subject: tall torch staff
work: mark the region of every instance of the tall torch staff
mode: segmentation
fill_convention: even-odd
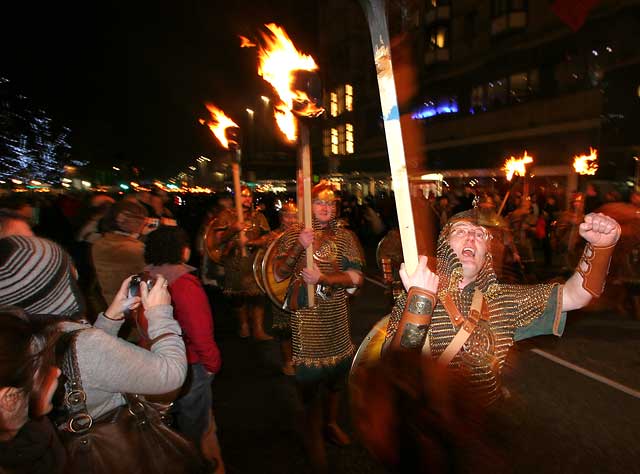
[[[518,159],[512,156],[505,161],[503,168],[505,172],[507,181],[512,181],[514,174],[523,177],[526,181],[526,165],[532,163],[533,163],[533,158],[527,154],[527,151],[525,150],[522,158]],[[505,195],[497,212],[500,216],[502,212],[513,187],[513,184]],[[528,191],[525,186],[524,192],[525,196],[528,195]]]
[[[598,161],[597,163],[598,154],[597,149],[590,148],[590,155],[575,155],[573,161],[573,167],[578,176],[591,175],[595,175],[598,169]],[[583,199],[583,205],[581,211],[576,216],[572,225],[568,243],[569,249],[573,249],[576,245],[579,237],[578,231],[579,225],[583,220],[585,210],[584,205],[586,204]]]
[[[244,214],[242,202],[240,176],[241,173],[240,166],[241,151],[239,145],[235,150],[231,150],[235,157],[233,157],[232,165],[232,170],[234,189],[234,198],[237,216],[237,221],[243,229],[244,229]],[[246,257],[246,246],[244,245],[245,235],[245,231],[241,229],[240,234],[240,248],[242,257]]]
[[[244,225],[240,180],[240,168],[241,148],[239,144],[239,128],[237,124],[226,115],[223,111],[212,104],[205,105],[211,114],[211,121],[200,120],[200,123],[208,127],[223,147],[231,152],[232,171],[234,187],[236,212],[237,212],[238,223],[242,226]],[[240,231],[240,248],[242,257],[246,257],[246,248],[244,244],[244,230]]]
[[[418,251],[413,218],[409,184],[404,147],[400,123],[400,116],[391,55],[391,49],[387,24],[384,0],[360,0],[363,9],[368,23],[375,61],[379,91],[392,179],[392,186],[395,198],[405,266],[408,274],[412,274],[418,266]]]
[[[306,87],[318,86],[318,77],[303,73],[317,71],[318,67],[312,57],[299,52],[284,30],[274,23],[264,25],[269,33],[263,33],[260,46],[251,42],[251,46],[257,46],[259,61],[258,74],[273,87],[281,102],[274,105],[276,123],[289,142],[295,142],[298,138],[298,147],[299,161],[302,169],[304,221],[305,228],[312,228],[311,193],[311,164],[308,126],[295,117],[317,117],[325,111],[304,91],[294,86],[304,80]],[[307,292],[309,307],[315,306],[315,285],[307,284]],[[313,245],[309,245],[306,250],[306,264],[308,269],[313,269]],[[245,46],[249,46],[246,41],[242,41]]]
[[[311,197],[311,163],[309,137],[309,129],[304,123],[300,122],[299,137],[299,149],[301,169],[301,174],[303,185],[303,212],[305,228],[313,228],[312,220]],[[306,268],[313,268],[314,263],[313,258],[313,242],[306,250]],[[315,290],[314,285],[307,284],[307,294],[310,308],[315,305]]]

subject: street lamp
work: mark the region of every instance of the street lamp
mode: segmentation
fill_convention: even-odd
[[[245,109],[248,114],[250,118],[253,118],[254,114],[254,110],[250,109],[251,108],[247,108]]]
[[[271,100],[267,97],[263,95],[262,97],[261,95],[261,99],[265,105],[268,105],[270,101]]]

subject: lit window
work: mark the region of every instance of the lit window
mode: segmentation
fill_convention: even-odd
[[[345,88],[344,86],[340,86],[336,89],[337,97],[337,115],[338,115],[342,114],[345,110]]]
[[[346,153],[346,129],[345,125],[339,125],[338,128],[338,154],[343,155],[347,154]]]
[[[336,128],[332,128],[331,131],[331,154],[336,155],[338,154],[339,150],[339,144],[338,129]]]
[[[353,111],[353,88],[351,85],[347,84],[345,86],[345,107],[346,111]]]
[[[428,48],[431,50],[435,50],[439,49],[448,48],[448,28],[444,26],[439,26],[430,30],[428,34]]]
[[[338,114],[338,98],[336,93],[331,91],[330,96],[330,112],[332,117],[336,117]]]
[[[454,95],[450,97],[441,97],[436,100],[429,100],[425,102],[412,114],[411,118],[415,120],[424,119],[438,115],[454,114],[458,112],[458,106],[457,99]]]
[[[353,125],[347,122],[346,127],[346,153],[349,154],[353,154],[354,152],[354,144]]]

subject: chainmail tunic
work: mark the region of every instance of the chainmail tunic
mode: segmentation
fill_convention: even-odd
[[[224,254],[222,259],[225,271],[224,290],[225,294],[234,295],[257,296],[263,294],[257,284],[253,275],[253,262],[256,254],[256,250],[246,246],[246,256],[242,257],[239,246],[235,245],[228,253]],[[244,233],[248,240],[255,240],[270,231],[269,225],[263,214],[257,211],[253,211],[249,214],[245,213],[244,218],[244,223],[250,223],[251,227]],[[228,227],[237,221],[237,214],[235,209],[224,209],[215,220],[217,220],[216,227]],[[239,233],[226,245],[230,245],[238,240]]]
[[[335,288],[326,300],[316,294],[316,306],[312,308],[303,308],[291,313],[291,324],[294,364],[311,367],[335,367],[342,361],[351,357],[354,352],[354,346],[351,340],[347,299],[348,295],[344,288]],[[322,273],[332,273],[351,269],[361,271],[364,261],[358,240],[351,231],[337,226],[336,221],[332,220],[326,229],[320,229],[314,220],[314,261]],[[294,224],[281,238],[277,251],[278,257],[283,257],[292,246],[296,245],[300,232],[304,227],[300,224]],[[300,290],[306,294],[306,285],[302,280],[301,273],[306,264],[305,252],[302,252],[296,263],[287,294],[286,301],[290,300],[294,285],[300,285]]]
[[[471,304],[474,290],[479,287],[487,304],[489,320],[486,322],[480,321],[471,336],[451,362],[450,367],[463,375],[478,398],[478,403],[487,407],[500,397],[500,376],[509,348],[513,345],[515,332],[519,328],[527,326],[543,315],[554,290],[558,289],[557,307],[552,309],[559,315],[561,308],[561,289],[558,284],[516,285],[498,283],[492,267],[491,254],[487,253],[487,259],[474,282],[468,285],[463,289],[459,289],[459,283],[462,279],[462,266],[448,242],[448,235],[452,222],[460,221],[452,219],[443,230],[439,237],[437,254],[438,258],[437,272],[439,277],[438,301],[434,309],[430,326],[427,334],[431,355],[436,358],[442,353],[456,335],[458,328],[454,326],[441,301],[446,294],[450,294],[463,317],[467,319]],[[406,292],[397,299],[390,318],[386,338],[392,338],[398,327],[406,301]]]

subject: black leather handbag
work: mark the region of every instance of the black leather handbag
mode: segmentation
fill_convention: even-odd
[[[154,404],[137,395],[125,395],[127,404],[116,408],[94,420],[88,412],[86,406],[86,395],[83,389],[77,359],[74,333],[65,352],[61,368],[65,377],[64,411],[66,415],[58,425],[59,434],[66,449],[68,458],[66,472],[73,474],[106,474],[119,473],[142,474],[198,474],[207,472],[210,468],[197,449],[190,441],[169,427],[165,421],[166,411],[161,410]]]

